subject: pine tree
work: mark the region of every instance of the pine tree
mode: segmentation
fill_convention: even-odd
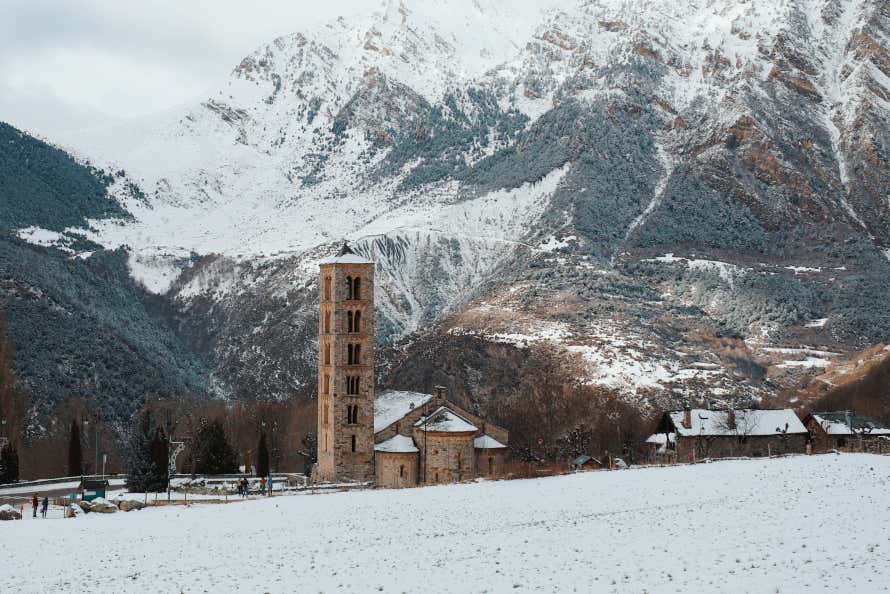
[[[154,471],[154,477],[152,490],[158,492],[166,490],[168,485],[168,465],[169,443],[165,433],[160,427],[154,433],[150,448],[151,455]]]
[[[17,449],[10,444],[0,450],[0,484],[5,484],[19,481],[19,462]]]
[[[77,424],[76,420],[72,420],[69,442],[68,455],[68,476],[73,477],[83,475],[83,463],[81,443],[79,426]]]
[[[269,453],[267,445],[265,433],[261,433],[257,451],[257,463],[256,472],[257,476],[262,477],[268,476],[270,471],[269,458]]]
[[[197,432],[195,445],[196,449],[194,457],[196,472],[202,474],[228,474],[237,472],[236,456],[232,447],[228,441],[222,424],[218,421],[209,422],[205,420]]]
[[[126,451],[128,471],[127,482],[128,490],[132,492],[159,492],[167,489],[167,440],[163,430],[154,426],[150,410],[145,410],[137,418],[128,441]]]

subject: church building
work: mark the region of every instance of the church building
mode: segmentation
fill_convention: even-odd
[[[449,401],[445,387],[435,387],[433,394],[388,390],[375,397],[374,356],[375,321],[374,314],[374,263],[360,256],[345,245],[339,254],[320,263],[319,367],[318,382],[318,463],[313,478],[319,482],[361,482],[386,487],[400,487],[457,482],[476,478],[503,476],[507,453],[508,432]]]

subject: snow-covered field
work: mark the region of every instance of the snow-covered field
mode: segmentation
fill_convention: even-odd
[[[479,592],[887,592],[890,585],[890,458],[866,455],[827,455],[769,460],[730,461],[690,466],[590,473],[523,481],[491,482],[398,491],[376,490],[285,497],[234,504],[168,508],[40,522],[0,523],[3,562],[0,566],[0,583],[14,592]]]

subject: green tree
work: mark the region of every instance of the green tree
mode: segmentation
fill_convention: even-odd
[[[0,450],[0,484],[5,484],[19,481],[19,461],[17,449],[11,445],[7,445]]]
[[[257,451],[257,461],[256,472],[257,476],[262,477],[268,476],[270,471],[269,456],[269,452],[265,433],[261,433]]]
[[[237,472],[236,457],[234,451],[227,438],[223,425],[220,421],[209,421],[204,420],[196,435],[194,456],[195,468],[196,472],[202,474],[228,474]]]
[[[76,420],[72,420],[69,439],[68,456],[68,476],[74,477],[83,475],[83,462],[81,441],[80,434],[80,430]]]

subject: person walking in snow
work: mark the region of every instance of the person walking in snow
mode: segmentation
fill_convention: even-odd
[[[265,493],[266,489],[266,486],[267,482],[266,477],[262,477],[261,480],[261,493]]]
[[[37,513],[39,502],[39,498],[38,494],[35,493],[32,497],[31,502],[33,511],[33,515],[32,517],[36,519],[37,517]]]
[[[273,482],[271,473],[270,473],[267,480],[268,492],[268,494],[271,498],[273,491]]]
[[[45,496],[42,501],[42,506],[41,512],[43,520],[44,519],[46,519],[49,504],[48,497]]]

